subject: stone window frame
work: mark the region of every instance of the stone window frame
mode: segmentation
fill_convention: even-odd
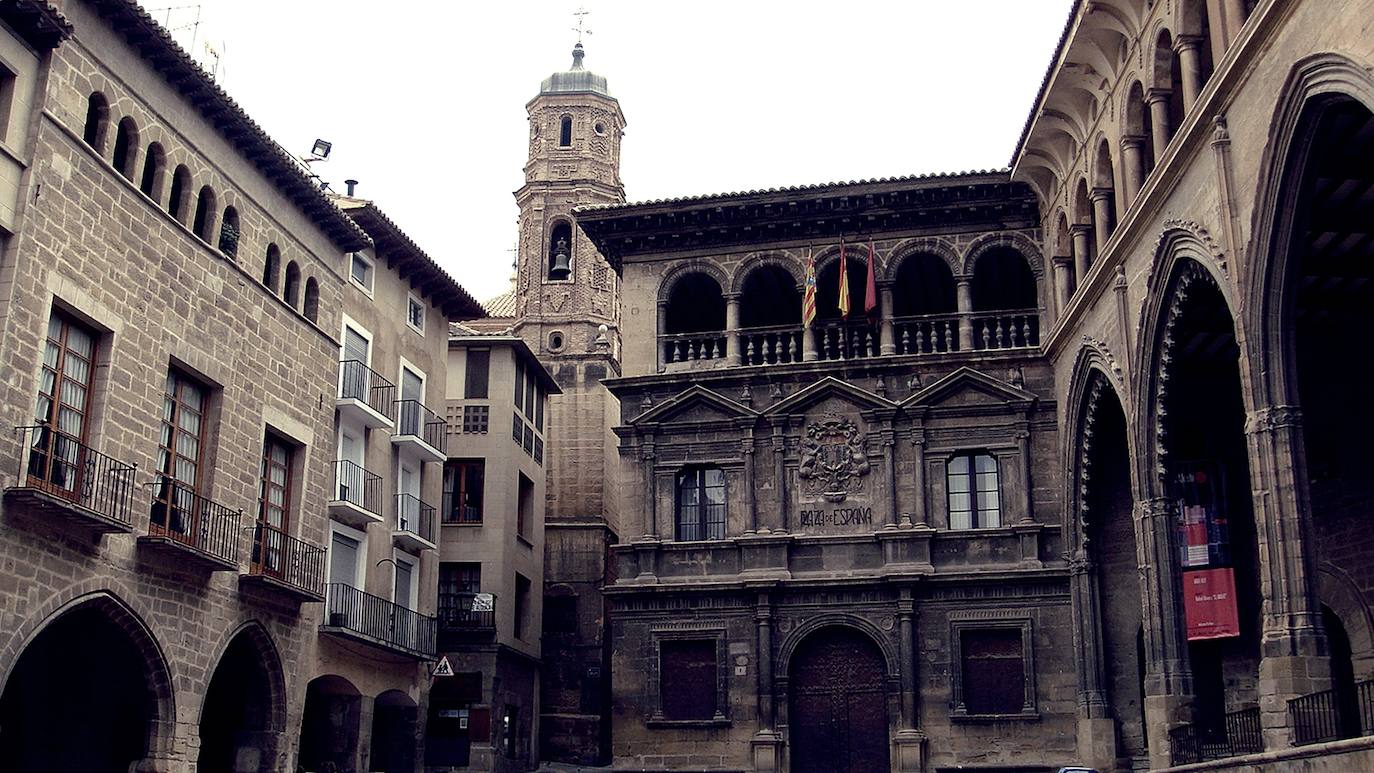
[[[964,610],[950,612],[948,616],[950,651],[951,655],[949,716],[952,720],[967,721],[1040,720],[1037,700],[1032,617],[1029,613],[1020,613],[1014,610]],[[972,714],[967,711],[962,700],[963,680],[962,633],[969,630],[1017,630],[1021,633],[1024,688],[1022,711],[1016,713]]]
[[[924,454],[926,491],[922,495],[928,497],[928,516],[932,526],[942,531],[966,534],[1008,529],[1030,510],[1030,492],[1020,492],[1015,500],[1008,497],[1008,484],[1018,472],[1019,466],[1030,461],[1021,457],[1021,451],[1015,441],[1006,439],[999,431],[995,438],[976,430],[969,437],[967,443],[953,443],[933,442],[928,438]],[[981,453],[993,456],[998,464],[999,501],[1001,506],[999,526],[970,529],[955,529],[950,524],[948,477],[948,464],[950,459],[962,453]]]
[[[426,304],[413,292],[407,292],[406,324],[409,329],[423,336],[425,333],[427,318]],[[412,311],[419,310],[419,324],[416,324]]]
[[[654,626],[650,632],[653,655],[651,662],[651,672],[646,680],[648,704],[653,708],[645,719],[646,727],[716,727],[729,726],[733,723],[727,713],[729,705],[729,661],[725,627],[721,624],[686,622],[682,623],[667,623]],[[661,688],[662,668],[662,641],[694,641],[711,640],[715,642],[716,652],[716,714],[710,719],[666,719],[663,713]]]

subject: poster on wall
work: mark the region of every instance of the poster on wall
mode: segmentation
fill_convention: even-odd
[[[1203,640],[1240,636],[1238,610],[1236,601],[1234,570],[1230,568],[1188,570],[1183,572],[1185,613],[1188,641]]]

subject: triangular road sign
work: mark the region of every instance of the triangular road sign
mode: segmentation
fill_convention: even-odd
[[[454,672],[450,663],[446,655],[438,661],[433,670],[432,676],[437,677],[450,677],[454,676]]]

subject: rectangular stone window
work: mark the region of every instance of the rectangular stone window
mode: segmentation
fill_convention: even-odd
[[[1009,717],[1038,718],[1035,700],[1035,675],[1031,653],[1031,628],[1029,619],[1007,619],[976,615],[977,619],[951,620],[952,666],[952,716],[959,718]]]
[[[407,300],[407,324],[416,331],[423,334],[425,329],[425,305],[413,295],[408,295]]]
[[[678,473],[676,489],[676,503],[677,541],[720,539],[725,538],[726,514],[726,493],[724,472],[719,467],[693,467]]]
[[[353,282],[370,294],[373,290],[373,264],[359,252],[353,252],[350,257],[350,276]]]
[[[949,517],[950,529],[992,528],[1001,525],[1001,498],[999,480],[998,460],[990,454],[983,452],[958,454],[949,460],[947,470]]]
[[[481,459],[471,460],[451,460],[445,466],[442,519],[443,523],[456,524],[477,524],[483,522],[483,513],[485,461]]]
[[[185,536],[194,535],[200,523],[195,516],[195,503],[199,494],[201,461],[204,442],[204,428],[209,389],[195,379],[175,369],[170,369],[164,387],[164,406],[160,432],[157,468],[155,472],[158,476],[151,516],[152,523],[161,529]]]
[[[663,720],[712,720],[718,717],[717,693],[718,671],[717,639],[676,639],[660,641],[659,653],[660,669],[660,712]]]

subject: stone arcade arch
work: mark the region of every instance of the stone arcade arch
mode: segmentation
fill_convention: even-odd
[[[175,715],[171,676],[157,642],[138,616],[116,596],[102,592],[81,597],[52,614],[29,640],[6,678],[0,698],[0,770],[22,773],[69,770],[87,773],[125,773],[141,761],[157,756],[170,742]],[[99,664],[92,664],[91,653],[99,653]]]
[[[882,648],[869,636],[854,627],[836,624],[821,627],[805,635],[788,660],[790,771],[794,773],[865,773],[889,769],[889,704],[887,667]]]
[[[285,690],[280,660],[270,636],[260,625],[253,623],[242,627],[230,640],[219,659],[209,683],[199,722],[200,744],[197,766],[198,773],[271,773],[282,767],[277,759],[281,734],[285,726]]]
[[[377,696],[374,703],[371,737],[371,756],[369,770],[384,773],[412,773],[415,768],[418,714],[417,704],[404,691],[390,690]]]
[[[361,724],[361,712],[362,696],[356,687],[345,678],[335,675],[324,675],[314,679],[307,685],[300,737],[299,766],[309,771],[318,771],[332,765],[335,770],[345,771],[357,769]]]

